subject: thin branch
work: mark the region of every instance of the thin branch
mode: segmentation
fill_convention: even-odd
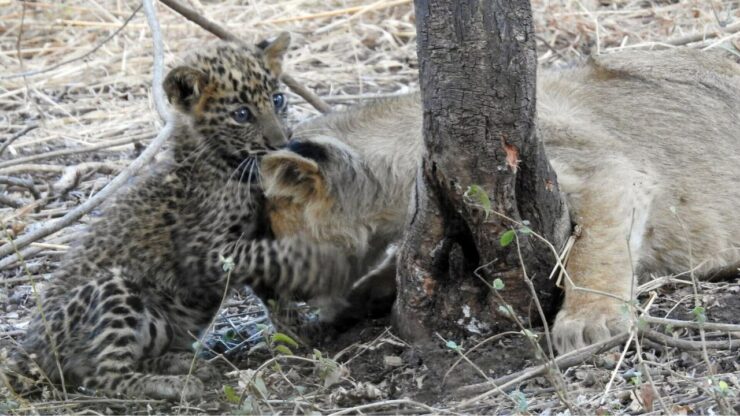
[[[197,25],[221,39],[238,43],[242,43],[242,40],[216,23],[203,16],[195,10],[190,8],[176,0],[160,0],[160,2],[164,4],[176,12]]]
[[[6,195],[0,194],[0,205],[3,205],[16,209],[20,208],[26,205],[26,202],[22,201],[23,200],[16,199]]]
[[[567,245],[560,254],[552,243],[548,241],[545,237],[532,230],[530,234],[545,244],[553,254],[556,263],[555,268],[560,268],[563,276],[565,277],[568,284],[570,284],[573,290],[599,295],[617,300],[624,303],[629,302],[629,299],[625,299],[610,293],[602,291],[579,286],[577,286],[570,276],[562,260],[567,258],[566,249],[569,251],[571,247]],[[490,212],[510,222],[519,227],[525,227],[525,224],[510,217],[502,213],[492,210]],[[577,226],[573,233],[580,234],[579,228]],[[550,278],[554,275],[554,271],[550,273]],[[574,240],[569,239],[568,244]]]
[[[412,0],[398,0],[392,1],[384,0],[380,0],[364,6],[359,10],[353,12],[348,16],[338,20],[333,21],[327,24],[323,25],[314,32],[316,34],[327,33],[338,27],[346,25],[369,12],[392,7],[410,3]]]
[[[501,390],[505,391],[526,380],[544,375],[549,370],[546,364],[525,369],[517,373],[504,376],[492,381],[462,387],[456,390],[456,393],[465,395],[470,394],[484,393],[462,403],[461,408],[469,405],[476,401],[489,397]],[[622,343],[629,337],[631,333],[623,333],[606,340],[565,354],[555,359],[555,364],[562,370],[581,364],[601,352],[612,348]],[[682,340],[669,337],[652,330],[646,329],[637,331],[642,336],[654,342],[676,348],[689,351],[701,351],[703,342]],[[734,351],[740,349],[740,342],[729,341],[716,341],[706,342],[706,348]],[[494,386],[498,386],[497,390]]]
[[[120,33],[129,23],[135,16],[142,7],[141,3],[122,24],[122,25],[89,51],[77,57],[71,58],[48,67],[36,70],[27,71],[22,73],[0,76],[0,80],[26,77],[46,73],[68,64],[84,59],[94,53]],[[2,152],[0,149],[0,155]]]
[[[36,123],[31,125],[27,126],[19,132],[10,137],[4,142],[0,148],[0,155],[2,155],[5,150],[16,140],[23,136],[29,132],[37,128],[38,126]]]
[[[483,379],[487,381],[493,381],[481,368],[470,360],[467,355],[463,353],[461,347],[457,347],[453,349],[456,353],[460,355],[459,360],[463,360],[465,361],[482,376]],[[444,344],[449,344],[447,343],[451,342],[444,338],[436,331],[435,334]],[[516,404],[515,400],[514,402],[515,406]]]
[[[638,332],[637,321],[633,319],[631,324],[628,341],[626,342],[609,380],[602,395],[600,402],[602,406],[605,402],[608,394],[625,358],[626,354],[633,339],[637,338]],[[644,310],[641,316],[647,314],[657,296],[657,292],[652,292],[651,297],[648,301]],[[629,249],[629,237],[630,232],[628,235],[628,251]],[[641,354],[637,358],[642,361]],[[634,316],[630,311],[630,316],[634,318]],[[632,295],[634,298],[634,293]]]
[[[740,22],[739,22],[709,33],[696,33],[689,35],[665,41],[665,43],[676,46],[679,46],[702,41],[712,38],[717,37],[724,34],[732,34],[736,32],[740,31]]]
[[[496,340],[503,337],[511,335],[515,336],[520,335],[525,335],[521,332],[507,331],[506,332],[498,333],[491,336],[478,343],[472,347],[467,349],[463,356],[457,359],[452,365],[445,373],[442,379],[442,383],[444,384],[449,375],[465,357],[470,354],[474,351],[481,346],[485,344]]]
[[[280,79],[294,92],[323,114],[326,114],[332,111],[331,106],[325,102],[317,95],[305,87],[288,74],[283,73]]]
[[[669,325],[675,327],[683,327],[695,329],[715,330],[725,332],[740,332],[740,325],[723,323],[686,321],[665,318],[661,318],[650,316],[643,316],[641,319],[648,323],[664,325]]]
[[[602,406],[620,369],[628,351],[629,347],[636,335],[636,331],[630,331],[629,336],[626,342],[613,371],[609,380],[602,395],[600,403]]]
[[[0,169],[39,160],[71,155],[90,152],[92,151],[120,146],[126,145],[134,142],[141,141],[140,137],[137,136],[133,137],[129,137],[80,148],[64,149],[47,152],[9,160],[8,161],[0,162]]]
[[[40,199],[41,195],[34,185],[33,181],[27,180],[6,176],[0,176],[0,184],[3,184],[11,186],[15,186],[25,188],[33,195],[34,199]]]
[[[337,102],[361,101],[390,98],[399,97],[407,95],[409,91],[400,90],[396,92],[384,93],[351,94],[345,95],[336,95],[324,96],[320,97],[324,102],[328,103]]]
[[[293,16],[268,20],[258,23],[258,25],[273,24],[278,24],[290,22],[308,20],[325,18],[339,16],[352,13],[363,12],[396,6],[404,4],[411,3],[411,0],[398,0],[383,4],[381,4],[356,6],[310,14],[298,16]],[[367,8],[372,7],[371,10]]]
[[[643,370],[649,383],[649,387],[653,390],[654,395],[657,397],[662,409],[667,410],[668,408],[663,398],[662,394],[660,394],[656,384],[651,373],[649,365],[643,357],[643,352],[641,342],[640,344],[639,340],[635,342],[636,355],[640,364],[643,368]],[[657,292],[650,292],[650,298],[646,305],[644,315],[648,313],[654,301],[657,297]],[[638,321],[633,319],[631,326],[631,331],[638,331]],[[634,296],[634,269],[633,271],[633,298]],[[630,227],[630,236],[632,233],[632,224]],[[629,247],[629,236],[627,242]],[[633,219],[634,217],[634,208],[633,210]]]
[[[69,168],[69,166],[53,164],[23,164],[2,169],[4,174],[40,173],[65,173]],[[109,172],[116,172],[122,170],[122,164],[117,161],[107,161],[105,162],[84,162],[77,166],[85,165],[88,170],[96,169]]]
[[[607,49],[610,52],[620,51],[625,49],[646,48],[660,47],[663,48],[670,48],[687,45],[693,43],[702,42],[701,44],[692,46],[693,47],[700,47],[704,46],[705,42],[711,39],[724,35],[732,35],[740,31],[740,21],[719,30],[707,33],[696,33],[676,38],[658,42],[652,41],[644,42],[631,45],[611,47]]]
[[[538,342],[528,336],[527,337],[536,349],[542,355],[541,359],[544,365],[550,365],[550,370],[546,375],[556,392],[560,401],[573,413],[575,412],[574,406],[571,402],[565,385],[567,384],[559,368],[553,364],[555,357],[553,349],[553,344],[547,319],[539,301],[536,290],[527,273],[525,264],[521,250],[519,236],[515,233],[515,237],[518,256],[522,270],[523,279],[530,290],[533,299],[544,327],[549,354],[545,359],[545,353]],[[526,334],[526,329],[522,326],[522,331]]]
[[[398,399],[394,400],[389,400],[360,405],[339,410],[330,414],[329,416],[337,416],[352,413],[358,413],[362,414],[364,410],[372,409],[385,406],[396,406],[405,405],[419,407],[433,414],[454,414],[456,413],[444,409],[431,407],[423,403],[414,401],[409,399]]]
[[[172,133],[174,128],[174,116],[167,107],[162,87],[163,77],[163,45],[159,25],[151,0],[144,0],[144,10],[147,16],[147,21],[151,29],[154,51],[153,74],[153,90],[155,105],[159,113],[165,121],[165,125],[156,137],[136,159],[104,188],[87,201],[57,220],[51,221],[29,233],[22,235],[17,239],[0,247],[0,257],[4,257],[40,239],[56,232],[77,221],[112,195],[143,167],[149,163]]]
[[[164,49],[160,26],[156,15],[156,11],[151,0],[143,0],[144,11],[151,31],[154,49],[153,54],[153,74],[152,91],[154,98],[155,108],[162,119],[166,123],[165,127],[174,126],[174,115],[169,109],[168,101],[163,88],[164,72]],[[151,147],[151,143],[144,152],[137,158],[137,162]]]
[[[184,5],[176,0],[161,0],[162,3],[192,22],[221,39],[238,43],[244,43],[241,39],[218,24],[206,18],[196,11]],[[282,81],[292,90],[320,112],[325,114],[331,112],[331,107],[318,96],[303,86],[291,76],[284,73],[281,77]]]
[[[702,351],[704,344],[708,350],[709,349],[734,351],[740,349],[740,340],[735,340],[729,339],[726,341],[692,341],[675,338],[665,335],[653,330],[645,329],[640,332],[644,337],[660,345],[671,347],[686,351]]]
[[[48,249],[45,245],[38,245],[33,242],[30,246],[25,248],[17,253],[10,256],[7,256],[0,260],[0,270],[4,270],[12,267],[16,267],[22,261],[27,261],[31,259],[36,255]],[[67,243],[73,241],[81,236],[81,232],[73,232],[64,235],[56,239],[52,240],[54,244],[58,244]],[[9,283],[13,279],[4,279],[2,283]],[[23,278],[25,280],[29,280],[24,278]]]
[[[496,384],[500,389],[505,391],[517,384],[534,377],[538,377],[547,373],[550,369],[550,364],[538,365],[540,366],[531,367],[516,373],[498,378],[492,382],[481,383],[462,387],[455,391],[459,394],[473,394],[486,392],[471,399],[467,400],[460,405],[464,407],[476,401],[481,400],[495,394],[498,390],[490,390]],[[629,335],[628,333],[622,333],[599,343],[590,345],[580,349],[572,351],[556,358],[554,362],[557,367],[563,370],[582,363],[591,358],[596,354],[614,347],[623,343]]]

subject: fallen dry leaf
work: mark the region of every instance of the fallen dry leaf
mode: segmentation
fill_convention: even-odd
[[[645,412],[653,412],[653,403],[656,397],[656,393],[653,387],[649,384],[643,384],[640,389],[640,396]]]

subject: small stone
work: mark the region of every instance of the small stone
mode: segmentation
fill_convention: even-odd
[[[400,356],[387,355],[389,356],[384,356],[384,363],[386,367],[399,367],[403,365],[403,361]]]

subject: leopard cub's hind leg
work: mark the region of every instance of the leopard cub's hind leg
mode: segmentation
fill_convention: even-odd
[[[118,278],[99,280],[95,296],[87,307],[83,320],[89,328],[87,337],[78,339],[74,360],[80,362],[87,362],[87,374],[79,374],[82,386],[105,393],[120,394],[127,397],[146,397],[159,399],[178,400],[182,397],[188,400],[199,399],[203,389],[203,383],[196,377],[187,378],[181,375],[158,375],[141,372],[142,363],[148,359],[162,355],[170,344],[172,331],[167,321],[161,312],[151,305],[144,304],[138,290],[130,283]]]

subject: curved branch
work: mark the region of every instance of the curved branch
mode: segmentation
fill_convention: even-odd
[[[34,124],[27,126],[19,132],[11,136],[3,142],[2,146],[0,148],[0,155],[16,140],[34,129],[38,128],[38,124]]]
[[[150,162],[171,134],[174,128],[174,116],[168,109],[162,86],[163,76],[163,45],[158,20],[151,0],[143,0],[143,6],[151,31],[154,51],[153,86],[154,101],[158,112],[165,121],[165,125],[156,137],[138,157],[103,189],[87,201],[57,220],[51,221],[40,227],[0,247],[0,257],[5,257],[26,246],[33,242],[52,234],[77,221],[112,195],[144,166]]]
[[[27,189],[32,195],[36,200],[41,199],[41,194],[36,188],[32,180],[27,180],[6,176],[0,176],[0,183],[5,185],[21,187]]]
[[[120,33],[131,21],[142,7],[141,3],[122,24],[121,26],[90,50],[81,55],[58,63],[42,69],[28,71],[20,73],[3,76],[0,76],[0,80],[26,77],[46,73],[54,70],[62,66],[81,60],[94,53]]]
[[[203,16],[196,11],[189,8],[176,0],[161,0],[162,3],[192,22],[221,39],[239,43],[243,43],[242,40],[221,26]],[[331,106],[326,103],[317,95],[303,86],[291,76],[287,74],[283,74],[281,78],[284,83],[294,92],[319,111],[325,114],[331,112]]]

